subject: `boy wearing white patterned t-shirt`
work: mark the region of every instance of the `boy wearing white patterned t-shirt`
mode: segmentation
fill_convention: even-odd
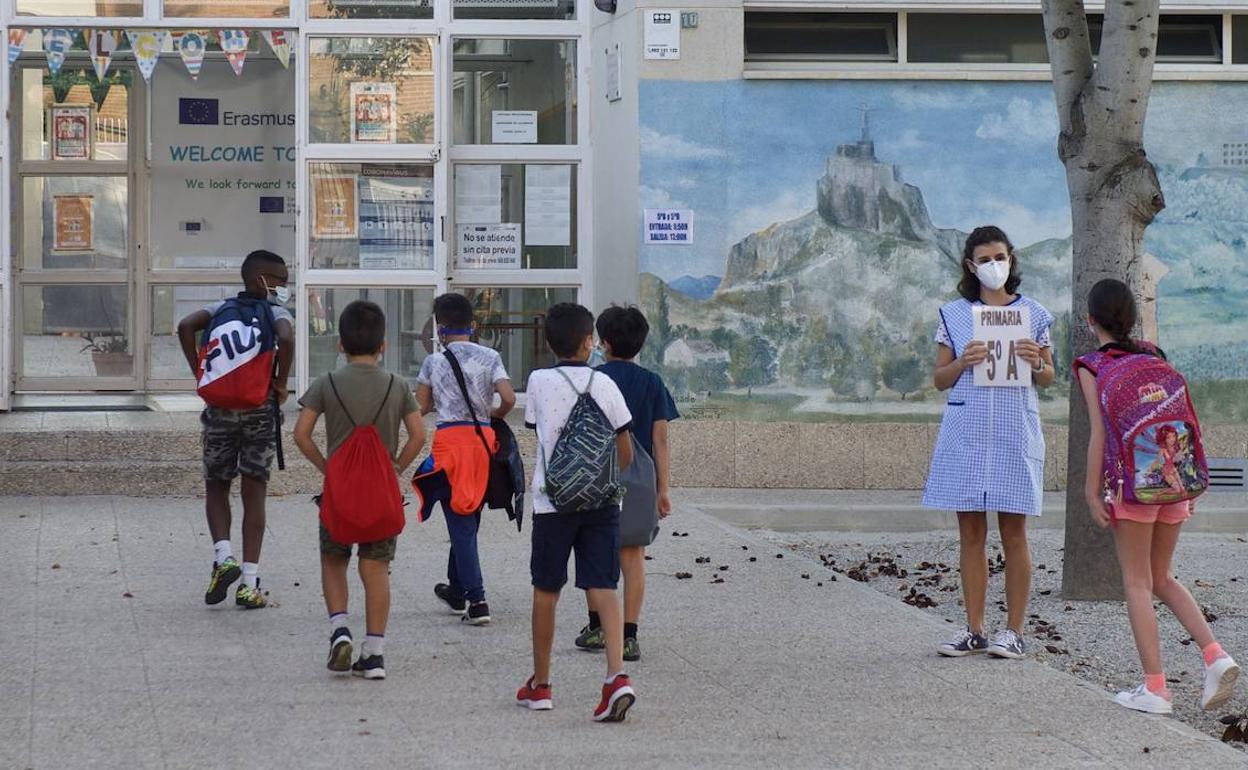
[[[568,558],[576,553],[575,586],[586,591],[599,611],[605,637],[608,667],[600,702],[593,715],[594,721],[621,722],[637,697],[623,669],[623,620],[616,590],[620,574],[619,502],[594,510],[558,512],[545,492],[545,466],[536,461],[532,485],[534,511],[530,568],[533,586],[533,674],[517,694],[518,705],[539,711],[553,708],[550,669],[557,601],[568,576]],[[555,368],[532,372],[527,385],[525,423],[536,431],[542,457],[550,457],[580,395],[587,391],[616,432],[616,453],[620,469],[628,466],[632,459],[632,447],[628,432],[632,418],[621,392],[608,376],[596,376],[586,363],[594,344],[594,317],[584,306],[562,302],[548,309],[545,321],[545,339],[559,361]]]

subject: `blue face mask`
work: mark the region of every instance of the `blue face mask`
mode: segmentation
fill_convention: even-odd
[[[266,297],[269,303],[278,306],[283,306],[290,300],[290,291],[287,286],[281,285],[271,288],[268,286],[267,281],[263,281],[267,292]]]

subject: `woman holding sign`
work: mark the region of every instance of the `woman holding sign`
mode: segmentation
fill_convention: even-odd
[[[941,307],[936,336],[938,347],[934,376],[935,387],[949,393],[923,499],[924,507],[957,511],[961,546],[960,565],[967,626],[938,650],[950,658],[984,652],[997,657],[1017,659],[1026,654],[1022,634],[1030,590],[1031,562],[1026,533],[1026,518],[1041,514],[1045,449],[1035,388],[1051,385],[1055,377],[1049,332],[1054,317],[1042,305],[1016,292],[1021,281],[1015,250],[1003,230],[991,226],[976,228],[965,242],[958,299]],[[988,511],[996,511],[1006,562],[1007,626],[988,640],[984,624],[988,571],[986,548]]]

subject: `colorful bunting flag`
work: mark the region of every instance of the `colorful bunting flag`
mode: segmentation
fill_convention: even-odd
[[[284,68],[289,68],[290,50],[290,45],[285,30],[266,30],[261,33],[267,42],[274,55]]]
[[[174,49],[179,52],[182,60],[188,72],[193,80],[197,80],[205,56],[206,38],[204,31],[176,31],[172,33],[173,45]]]
[[[241,76],[244,66],[246,56],[250,42],[250,31],[243,29],[222,29],[217,31],[220,45],[236,75]]]
[[[97,80],[101,81],[105,79],[111,64],[111,58],[119,43],[119,33],[114,30],[89,30],[83,30],[87,41],[87,46],[91,56]]]
[[[29,31],[25,29],[14,28],[10,28],[8,32],[8,60],[9,64],[13,64],[22,53]]]
[[[58,73],[64,63],[65,57],[72,47],[74,37],[74,33],[65,28],[44,29],[44,47],[50,72],[54,75]]]
[[[156,66],[163,43],[167,32],[163,30],[127,30],[127,35],[139,70],[145,81],[149,81]]]

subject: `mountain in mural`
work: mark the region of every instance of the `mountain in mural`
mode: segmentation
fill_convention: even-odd
[[[920,189],[903,181],[899,167],[878,160],[866,129],[859,141],[839,146],[816,185],[814,206],[809,213],[749,235],[730,248],[722,282],[706,301],[650,275],[643,280],[642,295],[646,307],[661,315],[656,360],[677,383],[695,391],[766,386],[830,388],[841,399],[869,400],[886,390],[903,398],[927,387],[938,307],[954,296],[965,233],[934,226]],[[1045,241],[1018,251],[1025,278],[1023,289],[1056,312],[1069,309],[1069,239]]]
[[[699,300],[709,299],[720,285],[722,279],[717,276],[708,275],[697,277],[685,275],[668,283],[669,287],[689,297]]]

